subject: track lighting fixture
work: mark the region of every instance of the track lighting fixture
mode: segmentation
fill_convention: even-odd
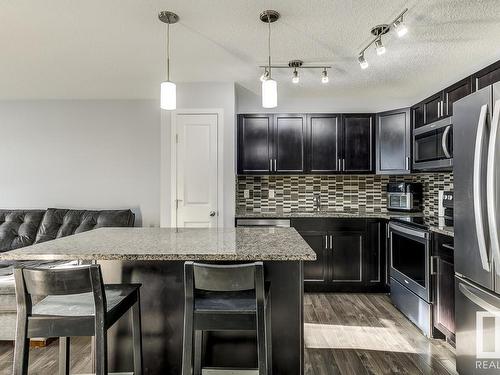
[[[298,72],[296,68],[295,68],[293,72],[292,81],[294,84],[298,84],[299,82],[300,81]]]
[[[359,54],[358,61],[360,65],[361,69],[365,69],[368,68],[369,64],[368,63],[364,57],[364,53],[360,55]]]
[[[386,49],[382,42],[381,38],[379,38],[379,39],[375,41],[375,46],[377,54],[378,56],[383,55],[386,51]]]
[[[382,24],[375,26],[371,29],[371,33],[373,36],[373,38],[365,48],[361,50],[358,56],[358,61],[362,70],[370,67],[364,56],[365,51],[374,44],[378,56],[382,55],[386,52],[386,48],[382,41],[382,35],[386,34],[393,28],[394,28],[399,38],[407,34],[408,30],[404,22],[404,17],[408,10],[406,7],[393,21],[387,24]]]
[[[166,62],[166,81],[161,83],[161,93],[160,108],[167,110],[176,110],[176,84],[170,81],[170,37],[169,33],[170,25],[177,23],[179,19],[178,15],[172,12],[168,11],[161,11],[158,16],[161,21],[167,24],[167,31],[166,54],[167,55]]]
[[[322,72],[322,76],[321,81],[324,85],[325,84],[329,82],[329,78],[328,75],[327,70],[325,67]]]

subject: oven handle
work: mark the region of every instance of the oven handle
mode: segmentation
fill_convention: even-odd
[[[480,257],[483,269],[489,272],[490,270],[490,265],[487,252],[484,226],[483,219],[481,187],[482,189],[481,178],[481,161],[483,150],[483,140],[485,132],[487,117],[487,105],[483,105],[481,108],[478,124],[474,153],[473,188],[473,210],[475,219],[476,231]]]
[[[416,230],[398,225],[394,223],[390,223],[389,225],[391,229],[398,232],[425,239],[428,239],[428,233],[423,231]]]
[[[441,145],[446,158],[450,159],[451,157],[451,155],[448,149],[448,141],[449,133],[451,129],[451,125],[447,126],[443,134],[442,139]]]

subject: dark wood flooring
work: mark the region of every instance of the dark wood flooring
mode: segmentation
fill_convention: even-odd
[[[455,374],[455,361],[453,348],[441,340],[429,340],[398,311],[392,305],[387,296],[378,294],[319,294],[306,294],[304,303],[305,321],[305,375],[331,375],[335,374],[350,375],[375,374]],[[30,374],[57,374],[57,340],[44,348],[30,348]],[[90,340],[86,338],[74,338],[72,342],[72,374],[91,373],[90,348]],[[0,374],[12,374],[12,362],[13,344],[9,342],[0,342]]]

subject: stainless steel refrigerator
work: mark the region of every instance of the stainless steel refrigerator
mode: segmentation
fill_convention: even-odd
[[[453,108],[454,167],[454,186],[455,278],[456,304],[455,308],[457,371],[461,374],[500,374],[500,249],[499,238],[500,206],[500,135],[499,130],[500,108],[500,83],[480,90],[456,102]]]

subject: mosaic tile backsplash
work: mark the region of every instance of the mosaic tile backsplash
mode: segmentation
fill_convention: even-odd
[[[409,176],[353,175],[323,176],[237,176],[236,206],[238,211],[259,213],[270,212],[291,212],[314,211],[314,195],[320,193],[322,209],[343,212],[352,212],[363,211],[369,213],[386,212],[386,183],[391,182],[421,182],[423,186],[423,207],[425,216],[438,217],[438,190],[453,190],[453,173],[435,173],[431,174],[417,174]],[[269,190],[274,190],[274,198],[269,198]],[[244,197],[244,190],[249,190],[249,198]]]

